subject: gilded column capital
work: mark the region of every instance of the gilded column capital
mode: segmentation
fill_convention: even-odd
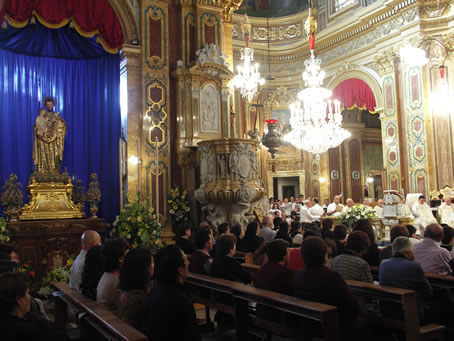
[[[386,74],[394,72],[396,63],[399,55],[397,49],[393,47],[378,54],[374,57],[374,62],[377,67],[377,70],[380,76],[382,76]]]
[[[239,9],[239,8],[243,2],[243,0],[221,0],[221,5],[223,9],[222,18],[223,16],[223,21],[227,23],[231,23],[232,22],[232,18],[233,12]]]
[[[452,0],[421,0],[420,3],[420,17],[423,19],[432,19],[444,17],[448,15],[450,11],[452,4]]]
[[[140,46],[128,45],[126,45],[126,44],[122,46],[122,54],[127,60],[127,67],[129,70],[134,69],[139,69],[141,64],[141,51]]]

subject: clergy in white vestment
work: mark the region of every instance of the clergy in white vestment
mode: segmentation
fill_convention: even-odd
[[[309,208],[309,213],[316,218],[313,219],[316,220],[320,220],[320,218],[323,214],[324,213],[324,209],[319,205],[319,199],[317,198],[313,198],[313,203],[312,207]]]
[[[374,210],[376,213],[377,217],[383,217],[383,207],[384,201],[381,199],[380,198],[377,202],[377,204],[374,208]]]
[[[300,221],[303,223],[309,223],[317,219],[317,218],[320,219],[320,216],[313,216],[310,212],[309,210],[312,206],[312,201],[308,200],[305,200],[303,205],[300,210]]]
[[[337,194],[334,198],[333,203],[329,204],[329,205],[327,209],[327,215],[332,216],[340,216],[344,207],[341,203],[340,205],[340,196],[338,195]]]
[[[425,201],[425,196],[421,195],[418,199],[418,201],[413,204],[412,208],[412,212],[415,218],[415,227],[418,227],[420,231],[420,235],[423,236],[424,234],[425,227],[432,223],[437,223],[437,221],[433,215],[430,207]]]
[[[409,217],[412,219],[414,218],[407,204],[406,204],[404,199],[401,199],[400,205],[399,203],[397,206],[397,215],[400,217]]]
[[[348,198],[345,203],[347,204],[343,207],[342,213],[341,211],[342,214],[346,213],[346,211],[354,205],[354,203],[353,199],[349,198]]]
[[[442,224],[446,224],[453,228],[454,228],[454,205],[452,205],[450,196],[444,199],[444,203],[441,204],[438,209],[438,213],[440,218],[440,223]]]

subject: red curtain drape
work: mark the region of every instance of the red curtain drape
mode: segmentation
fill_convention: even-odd
[[[117,53],[124,40],[119,20],[116,15],[111,6],[107,0],[8,0],[4,0],[3,4],[3,8],[0,8],[0,24],[4,22],[5,17],[9,24],[16,27],[23,27],[27,25],[29,20],[33,15],[45,26],[51,28],[59,28],[65,26],[72,19],[75,28],[79,34],[89,37],[99,33],[99,41],[108,52]]]
[[[375,113],[376,101],[373,93],[370,87],[363,81],[359,79],[355,78],[351,78],[341,82],[334,90],[333,93],[332,98],[340,101],[347,109],[351,109],[355,107],[355,106],[362,110],[367,110],[372,113]]]

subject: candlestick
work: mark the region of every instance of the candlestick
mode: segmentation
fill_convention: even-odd
[[[123,183],[122,160],[122,139],[120,136],[119,141],[119,173],[120,197],[120,208],[122,211],[123,207]]]
[[[156,168],[155,174],[156,178],[156,217],[159,224],[159,158],[158,141],[158,137],[155,138],[156,146],[156,150],[155,154],[156,160],[155,158]]]
[[[136,139],[137,145],[137,159],[138,157],[137,166],[137,179],[138,183],[137,188],[139,194],[141,190],[141,169],[140,171],[141,163],[141,152],[140,139],[138,138]]]

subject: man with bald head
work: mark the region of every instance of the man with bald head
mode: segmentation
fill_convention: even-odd
[[[337,194],[334,198],[333,203],[330,204],[327,208],[327,215],[332,216],[340,216],[343,209],[344,208],[342,204],[340,204],[340,196],[338,195]]]
[[[101,245],[101,238],[99,234],[95,231],[91,230],[87,230],[82,234],[81,241],[81,250],[74,262],[70,276],[69,286],[73,289],[78,290],[81,283],[82,274],[85,262],[85,258],[88,250],[92,247],[97,245]]]
[[[426,227],[425,234],[423,241],[414,245],[414,250],[415,260],[420,263],[425,273],[426,272],[447,275],[452,273],[451,262],[452,258],[450,252],[446,249],[442,248],[440,245],[444,235],[443,232],[443,228],[437,223],[432,223]]]
[[[273,240],[276,235],[276,231],[272,230],[273,226],[273,219],[275,219],[271,216],[265,216],[262,221],[261,226],[261,228],[258,236],[263,238],[265,241],[269,241]]]
[[[452,228],[454,228],[454,206],[451,202],[451,198],[447,195],[444,200],[444,203],[441,204],[438,209],[438,213],[440,218],[440,223],[442,224],[446,224]]]
[[[383,217],[383,209],[384,201],[383,199],[379,199],[377,202],[377,204],[374,208],[374,210],[376,213],[377,217]]]
[[[342,214],[346,213],[346,211],[354,205],[354,203],[353,199],[349,198],[348,197],[345,203],[346,204],[343,209],[342,212]]]

